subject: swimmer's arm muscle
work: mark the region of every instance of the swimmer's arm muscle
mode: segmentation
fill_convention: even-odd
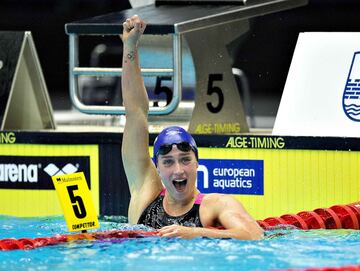
[[[148,180],[153,180],[157,183],[156,174],[156,170],[153,165],[150,157],[148,148],[149,144],[148,127],[147,117],[149,109],[149,103],[147,94],[141,74],[138,51],[138,41],[145,28],[145,23],[135,15],[123,24],[123,58],[122,89],[123,101],[126,112],[126,124],[124,130],[122,146],[122,156],[125,172],[128,180],[130,191],[132,196],[141,189],[144,183]]]
[[[215,230],[209,229],[210,231],[206,232],[208,237],[212,237],[227,238],[228,237],[237,239],[248,240],[257,240],[263,238],[263,231],[256,221],[251,217],[239,201],[229,195],[219,195],[217,200],[214,205],[215,207],[215,213],[217,217],[217,221],[226,229],[222,230]],[[223,237],[220,236],[224,235]]]

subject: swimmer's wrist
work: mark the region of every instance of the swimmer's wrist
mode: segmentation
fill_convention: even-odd
[[[208,230],[210,229],[201,227],[196,227],[194,228],[193,229],[195,238],[196,237],[212,237]]]
[[[123,46],[124,50],[137,50],[138,48],[138,44],[137,41],[134,45],[134,43],[124,43]]]
[[[203,232],[202,230],[203,228],[198,227],[194,227],[193,229],[192,227],[194,237],[201,237],[203,236]]]

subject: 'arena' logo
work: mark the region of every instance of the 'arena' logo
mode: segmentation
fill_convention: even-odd
[[[38,182],[38,165],[36,164],[28,164],[30,165],[22,164],[0,164],[0,182],[27,182],[34,183]]]
[[[56,166],[55,164],[51,163],[44,168],[44,171],[50,176],[57,176],[67,174],[71,174],[77,172],[79,167],[79,164],[74,165],[70,163],[67,164],[63,167],[61,169]]]
[[[48,190],[53,190],[54,186],[51,177],[74,173],[80,171],[84,172],[89,188],[91,187],[90,168],[90,157],[86,156],[0,156],[0,189],[25,189]]]

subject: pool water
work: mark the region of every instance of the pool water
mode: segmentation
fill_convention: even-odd
[[[132,270],[154,270],[158,271],[181,270],[274,270],[294,268],[298,269],[314,267],[334,267],[350,265],[360,265],[360,231],[350,230],[317,230],[305,231],[287,227],[278,227],[266,232],[265,238],[260,241],[245,241],[226,239],[197,238],[193,240],[171,239],[156,237],[151,237],[131,239],[114,239],[91,241],[79,241],[27,250],[0,251],[0,270]],[[9,238],[32,238],[53,236],[57,234],[68,234],[65,222],[62,216],[37,218],[17,218],[5,216],[0,216],[0,239]],[[152,230],[140,225],[127,225],[125,217],[105,217],[100,219],[101,231],[114,229],[127,230]]]

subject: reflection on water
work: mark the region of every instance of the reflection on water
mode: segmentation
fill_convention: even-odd
[[[220,239],[198,238],[193,240],[169,239],[154,237],[131,239],[114,239],[91,241],[80,241],[30,250],[4,251],[0,252],[0,270],[133,270],[176,270],[267,270],[329,266],[360,265],[360,232],[352,230],[321,230],[303,231],[288,227],[278,227],[266,232],[265,239],[258,241],[243,241],[228,239]],[[12,237],[17,238],[26,237],[33,238],[41,236],[52,236],[56,234],[67,234],[67,229],[63,217],[27,218],[17,218],[0,216],[0,239]],[[119,229],[124,230],[152,230],[145,226],[127,224],[125,217],[105,217],[100,220],[101,230]]]

